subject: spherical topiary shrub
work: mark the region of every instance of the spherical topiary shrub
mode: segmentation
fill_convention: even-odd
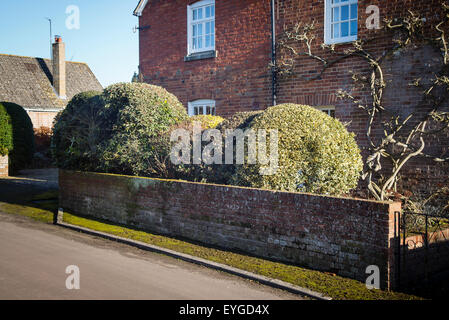
[[[170,127],[187,119],[187,114],[185,108],[173,94],[160,87],[143,83],[121,83],[112,85],[105,89],[102,95],[105,105],[101,115],[105,122],[105,130],[107,135],[105,143],[101,145],[101,170],[109,172],[149,176],[157,176],[161,169],[157,159],[160,146],[152,141],[166,132]]]
[[[10,117],[12,129],[12,148],[9,152],[10,165],[10,169],[14,171],[25,168],[32,162],[34,151],[35,150],[33,125],[31,120],[24,108],[14,103],[4,102],[1,103]]]
[[[267,130],[278,129],[278,154],[279,158],[277,171],[271,175],[261,175],[259,162],[253,165],[249,164],[238,166],[231,180],[232,184],[237,185],[264,188],[276,190],[309,192],[323,194],[343,194],[356,187],[359,179],[363,164],[359,149],[354,138],[354,134],[348,132],[341,122],[314,108],[309,106],[290,104],[282,104],[267,109],[250,122],[249,127],[254,130],[263,129]],[[267,135],[267,155],[270,151],[270,136]]]
[[[9,151],[13,148],[12,133],[12,127],[11,118],[7,112],[5,107],[4,105],[0,103],[0,156],[3,156],[8,155]]]
[[[105,134],[103,128],[104,122],[101,117],[100,113],[104,106],[101,96],[101,92],[91,91],[80,93],[74,96],[67,105],[65,109],[58,113],[54,120],[53,133],[51,144],[51,149],[52,157],[58,167],[67,169],[86,170],[95,170],[99,163],[98,145],[103,141]]]

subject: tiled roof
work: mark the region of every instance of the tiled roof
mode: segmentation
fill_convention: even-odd
[[[66,83],[67,99],[59,99],[52,85],[52,61],[47,59],[0,54],[0,101],[11,102],[17,103],[26,109],[47,110],[57,110],[65,107],[68,102],[75,94],[85,91],[95,90],[102,91],[103,89],[100,83],[90,69],[87,64],[75,62],[66,62]]]

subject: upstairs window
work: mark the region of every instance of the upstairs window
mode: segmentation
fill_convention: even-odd
[[[357,40],[358,24],[358,0],[325,0],[325,44],[331,44],[349,42]]]
[[[216,115],[216,111],[215,102],[214,100],[197,100],[188,103],[188,113],[190,116],[199,115]]]
[[[202,0],[188,6],[188,54],[215,50],[215,0]]]

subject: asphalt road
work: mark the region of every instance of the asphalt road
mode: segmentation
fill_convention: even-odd
[[[168,299],[172,300],[185,299],[221,299],[225,300],[254,299],[259,300],[274,299],[301,299],[301,297],[220,272],[162,255],[141,250],[122,244],[50,225],[32,221],[24,217],[0,213],[0,299]],[[66,289],[66,279],[71,275],[65,273],[68,265],[78,266],[80,273],[80,289]]]

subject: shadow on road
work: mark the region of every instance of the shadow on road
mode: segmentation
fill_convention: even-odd
[[[17,175],[8,177],[0,177],[0,202],[25,205],[29,206],[42,207],[36,204],[40,201],[55,200],[58,187],[58,169],[52,168],[50,169],[33,169],[20,171]],[[43,199],[33,201],[34,197],[48,192],[48,199],[42,198]]]

